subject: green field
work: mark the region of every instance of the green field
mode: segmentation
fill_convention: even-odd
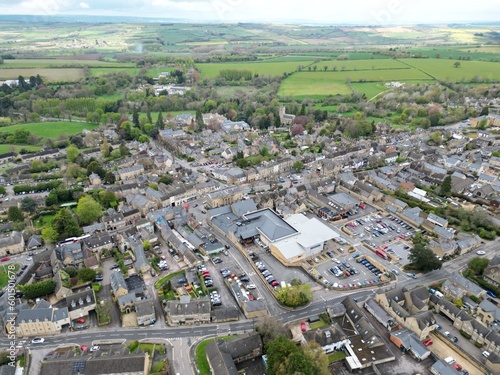
[[[197,64],[196,66],[201,72],[202,77],[214,78],[218,76],[220,71],[225,69],[248,70],[255,74],[264,75],[269,75],[273,76],[277,75],[281,76],[284,73],[291,73],[297,70],[298,65],[306,66],[312,63],[312,61],[303,61],[299,62],[295,61],[289,62],[253,62],[231,63],[227,63]]]
[[[333,77],[327,73],[320,72],[316,73],[302,72],[304,73],[296,73],[284,80],[281,85],[278,94],[281,96],[290,96],[301,97],[306,96],[311,98],[332,95],[347,95],[352,92],[346,83],[336,79],[332,79]]]
[[[89,68],[90,77],[91,76],[99,76],[105,74],[114,73],[118,73],[123,72],[128,74],[132,76],[136,75],[139,72],[140,68],[128,67],[115,67],[117,68],[109,67],[98,67],[94,68]]]
[[[18,79],[21,74],[28,82],[29,77],[32,76],[40,75],[44,81],[49,82],[59,81],[74,82],[79,80],[85,76],[82,68],[18,68],[6,69],[0,68],[0,80]]]
[[[9,275],[7,265],[2,265],[0,268],[0,289],[4,288],[8,283],[9,281]],[[11,272],[16,272],[19,270],[20,266],[19,264],[14,264],[14,270],[11,270]]]
[[[337,71],[346,70],[352,71],[353,70],[369,70],[376,69],[374,70],[385,69],[406,69],[409,67],[402,62],[392,59],[366,59],[362,60],[328,60],[322,61],[312,65],[312,67],[316,65],[318,71],[323,70],[326,65],[328,70],[332,70],[335,65]]]
[[[0,132],[8,132],[12,133],[16,130],[21,129],[25,129],[29,131],[34,135],[46,138],[55,138],[62,134],[72,135],[79,133],[84,129],[90,130],[95,128],[99,125],[94,124],[70,122],[64,121],[58,122],[45,122],[37,123],[19,124],[0,128]]]
[[[37,151],[41,150],[41,147],[37,146],[25,145],[20,145],[4,144],[0,144],[0,154],[11,152],[13,149],[15,152],[19,152],[22,148],[28,151]]]
[[[457,82],[461,81],[463,79],[467,81],[475,76],[479,76],[490,81],[495,82],[500,81],[500,62],[466,61],[459,61],[461,66],[457,68],[453,67],[456,60],[432,59],[402,59],[401,61],[409,65],[425,72],[439,80],[451,80]]]
[[[279,91],[279,95],[286,96],[292,96],[318,98],[322,96],[341,94],[342,95],[349,94],[351,91],[346,82],[350,80],[353,84],[359,82],[365,84],[359,87],[369,90],[366,93],[367,97],[373,94],[373,96],[381,92],[384,82],[397,81],[410,82],[412,81],[419,82],[433,79],[417,69],[388,69],[385,70],[345,71],[331,71],[303,72],[295,73],[283,81]],[[378,85],[365,85],[367,83],[378,83]]]
[[[4,64],[0,67],[3,69],[14,68],[43,68],[76,67],[82,67],[86,66],[91,67],[114,68],[118,68],[135,67],[135,64],[131,63],[122,63],[93,60],[80,60],[58,59],[17,59],[13,60],[4,60]]]
[[[351,87],[353,91],[357,91],[365,94],[367,99],[370,99],[374,97],[380,93],[385,91],[389,89],[382,83],[378,82],[364,82],[362,83],[351,83]]]

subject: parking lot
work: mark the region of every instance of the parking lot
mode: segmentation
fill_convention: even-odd
[[[321,276],[332,284],[334,288],[348,288],[375,285],[379,283],[379,278],[375,273],[375,268],[371,270],[355,260],[363,258],[365,257],[359,253],[349,254],[349,253],[332,259],[328,257],[328,259],[315,266]],[[336,271],[335,274],[331,271],[332,267]],[[353,256],[359,254],[360,257],[353,258]]]

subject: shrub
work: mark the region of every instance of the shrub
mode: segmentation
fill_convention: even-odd
[[[466,332],[462,330],[459,331],[462,336],[468,339],[472,338],[471,337],[471,335]]]
[[[139,342],[138,341],[135,341],[131,342],[131,343],[127,345],[127,347],[130,351],[132,353],[136,351],[136,350],[139,346]]]

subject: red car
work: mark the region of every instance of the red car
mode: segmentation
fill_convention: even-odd
[[[459,371],[462,370],[463,367],[459,364],[457,363],[456,362],[453,366],[455,370]]]
[[[432,344],[433,344],[433,343],[432,339],[428,339],[424,341],[423,340],[423,345],[427,347],[428,346]]]
[[[89,348],[85,345],[81,345],[81,347],[80,347],[82,351],[87,351],[88,349]]]
[[[301,322],[301,328],[302,332],[306,332],[307,330],[307,326],[305,322]]]
[[[10,260],[10,257],[3,257],[5,258],[1,258],[0,261],[1,262],[6,262]]]
[[[84,324],[86,320],[84,319],[86,318],[80,317],[82,318],[78,318],[74,320],[76,323],[80,324]]]
[[[280,283],[279,282],[275,280],[276,281],[274,281],[270,284],[274,287],[280,285]]]

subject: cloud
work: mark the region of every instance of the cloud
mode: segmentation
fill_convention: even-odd
[[[59,13],[61,9],[63,4],[62,0],[29,0],[27,1],[23,1],[18,5],[22,10],[21,14],[46,15],[54,15]]]
[[[91,7],[90,6],[88,3],[84,2],[80,2],[79,5],[80,9],[81,8],[87,9]]]

